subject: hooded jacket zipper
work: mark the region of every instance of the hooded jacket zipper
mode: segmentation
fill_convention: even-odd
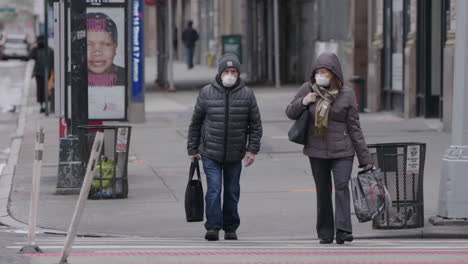
[[[224,150],[223,161],[226,161],[227,153],[228,136],[228,132],[229,124],[228,125],[229,119],[229,90],[226,91],[225,110],[225,125],[224,144]]]

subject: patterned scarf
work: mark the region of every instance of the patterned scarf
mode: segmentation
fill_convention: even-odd
[[[335,100],[340,90],[336,88],[328,89],[321,87],[316,84],[311,84],[312,90],[320,96],[317,104],[315,112],[315,134],[320,136],[325,137],[327,133],[328,121],[328,117],[331,105]]]

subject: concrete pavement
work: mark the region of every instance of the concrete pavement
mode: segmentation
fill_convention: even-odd
[[[80,234],[101,234],[171,238],[186,238],[201,239],[204,232],[202,223],[185,223],[183,200],[188,173],[189,161],[186,154],[186,139],[187,129],[197,92],[195,88],[174,93],[156,92],[146,94],[146,124],[131,124],[133,128],[130,148],[129,181],[129,198],[121,200],[89,200],[79,229]],[[264,130],[262,150],[253,166],[243,170],[241,177],[241,187],[242,191],[240,204],[241,224],[239,231],[240,238],[263,238],[316,239],[315,220],[316,215],[314,185],[307,159],[302,155],[300,146],[289,142],[287,138],[287,132],[292,123],[284,114],[285,107],[299,86],[290,86],[279,89],[264,87],[254,87],[262,115]],[[77,196],[55,196],[58,159],[58,122],[57,118],[40,115],[31,91],[25,108],[26,124],[16,167],[8,211],[15,220],[9,224],[23,228],[28,216],[29,200],[36,126],[43,125],[46,134],[44,163],[42,174],[38,221],[39,226],[60,231],[66,230],[71,219]],[[399,142],[424,142],[428,144],[425,173],[425,218],[436,215],[441,157],[449,143],[450,135],[439,131],[439,123],[434,120],[418,119],[404,120],[389,113],[361,114],[362,124],[368,143]],[[426,222],[425,228],[405,230],[373,230],[370,223],[359,224],[353,216],[354,235],[363,238],[388,237],[468,237],[468,229],[464,227],[435,227]],[[201,70],[207,82],[213,69]],[[181,66],[178,76],[185,74]]]

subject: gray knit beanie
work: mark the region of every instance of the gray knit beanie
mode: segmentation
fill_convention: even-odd
[[[235,68],[240,74],[240,63],[237,56],[235,54],[227,53],[220,57],[219,61],[218,62],[218,74],[221,74],[225,69],[230,68]]]

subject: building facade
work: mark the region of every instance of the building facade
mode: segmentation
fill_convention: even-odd
[[[369,71],[367,75],[368,99],[370,111],[388,110],[397,113],[406,118],[418,117],[431,118],[441,118],[445,130],[450,130],[451,122],[451,108],[453,84],[453,77],[455,26],[455,0],[379,0],[373,1],[369,0],[369,21],[373,22],[370,31]]]
[[[453,83],[454,46],[455,32],[455,0],[278,0],[280,79],[282,83],[299,84],[309,79],[312,64],[318,54],[324,51],[334,51],[341,59],[346,85],[354,85],[349,81],[353,77],[362,77],[365,81],[365,95],[362,99],[366,111],[392,111],[406,118],[418,117],[442,119],[446,131],[451,127],[451,107]],[[236,35],[241,39],[243,78],[252,83],[272,84],[275,80],[274,13],[274,0],[172,0],[174,5],[173,16],[178,40],[177,57],[182,60],[183,56],[181,33],[187,21],[192,20],[200,36],[194,61],[200,64],[215,66],[217,58],[221,55],[223,35]],[[159,54],[164,55],[160,49]]]

